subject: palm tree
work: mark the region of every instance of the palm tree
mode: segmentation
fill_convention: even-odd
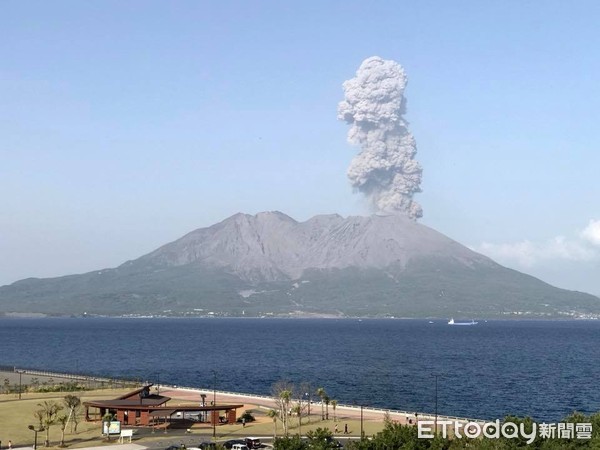
[[[268,417],[272,418],[274,428],[273,429],[273,437],[275,440],[276,436],[276,431],[277,427],[276,423],[277,419],[277,411],[270,409],[267,414],[268,416]]]
[[[334,399],[335,400],[331,400],[331,402],[330,402],[333,409],[334,418],[334,422],[338,421],[337,420],[336,415],[336,410],[338,402]]]
[[[292,413],[296,415],[298,419],[298,423],[300,432],[301,432],[301,424],[302,412],[302,408],[300,404],[296,404],[296,405],[292,407]]]
[[[290,403],[292,398],[292,394],[291,390],[282,390],[279,395],[281,402],[282,421],[284,430],[284,433],[287,437],[288,433],[289,424],[288,422],[290,411]]]
[[[114,419],[113,414],[108,411],[106,411],[106,412],[102,418],[103,426],[105,422],[106,423],[107,423],[106,429],[107,431],[106,433],[107,439],[109,442],[111,439],[109,431],[109,426],[110,422]]]
[[[323,420],[325,419],[324,409],[324,405],[323,400],[326,394],[326,393],[323,387],[319,387],[316,392],[316,393],[321,399],[322,421]]]
[[[42,403],[37,404],[41,409],[34,415],[41,420],[41,424],[45,429],[46,433],[46,437],[44,445],[48,448],[50,446],[49,437],[49,433],[50,427],[56,423],[57,419],[58,412],[64,408],[55,401],[45,401]]]
[[[330,397],[327,395],[325,395],[324,398],[324,400],[326,408],[326,420],[329,420],[329,415],[328,409],[329,411]]]
[[[43,427],[44,410],[38,410],[33,413],[34,416],[37,420],[39,424],[38,428],[40,431]]]
[[[64,437],[65,435],[65,431],[69,417],[70,416],[65,415],[61,415],[57,417],[57,422],[60,424],[61,428],[61,440],[59,446],[60,447],[65,447]]]

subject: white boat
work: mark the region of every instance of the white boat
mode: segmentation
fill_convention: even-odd
[[[475,325],[479,323],[473,320],[470,322],[455,322],[453,318],[452,318],[448,321],[448,325],[457,325],[466,326]]]

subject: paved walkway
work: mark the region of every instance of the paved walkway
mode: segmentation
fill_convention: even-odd
[[[144,450],[148,448],[148,447],[137,444],[124,443],[124,444],[107,445],[101,446],[89,447],[85,447],[77,448],[77,450]],[[14,447],[14,449],[23,450],[33,450],[32,446],[28,447]],[[43,447],[38,445],[38,450]]]

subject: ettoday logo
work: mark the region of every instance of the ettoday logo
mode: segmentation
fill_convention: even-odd
[[[574,439],[591,439],[592,423],[544,423],[538,424],[534,422],[528,426],[523,423],[506,422],[502,423],[498,420],[491,422],[465,422],[446,420],[438,420],[437,425],[443,438],[448,438],[449,430],[453,430],[453,437],[460,439],[464,438],[475,439],[483,437],[491,439],[497,439],[501,438],[514,439],[520,438],[525,439],[527,444],[531,444],[537,437],[547,439],[551,438]],[[435,420],[420,420],[418,424],[418,439],[434,439]]]

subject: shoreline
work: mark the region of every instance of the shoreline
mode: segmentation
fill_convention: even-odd
[[[358,321],[367,320],[414,321],[440,321],[445,325],[451,317],[432,316],[418,317],[374,316],[351,316],[327,314],[301,314],[297,315],[291,314],[255,316],[198,315],[148,315],[134,314],[112,315],[93,314],[79,315],[52,313],[40,313],[0,312],[0,319],[97,319],[151,320],[176,319],[203,320],[354,320]],[[456,320],[474,320],[486,322],[590,322],[600,321],[600,314],[595,314],[575,316],[540,316],[510,313],[502,316],[453,316],[460,317]]]
[[[161,394],[171,397],[175,401],[179,400],[186,401],[201,402],[201,394],[205,394],[209,402],[215,393],[217,403],[239,403],[267,410],[275,408],[275,400],[270,396],[248,393],[222,391],[205,388],[151,383],[147,381],[141,384],[147,383],[152,384],[153,389],[159,389]],[[415,424],[417,419],[434,420],[435,414],[411,411],[342,404],[337,403],[336,415],[351,420],[360,420],[361,416],[364,421],[383,421],[387,414],[392,421],[403,424]],[[131,383],[131,380],[106,379],[101,377],[51,372],[47,371],[31,370],[15,367],[12,372],[6,368],[0,368],[0,377],[3,379],[7,378],[15,384],[20,378],[24,385],[33,378],[84,382],[88,381],[110,383]],[[468,418],[438,414],[436,419],[457,421],[463,423],[473,422],[484,423],[483,419]],[[321,415],[316,413],[321,409],[321,401],[311,401],[311,408],[316,408],[310,416]],[[334,417],[331,405],[329,409],[329,416]]]
[[[276,401],[271,397],[252,394],[220,391],[191,387],[160,385],[161,394],[188,401],[201,401],[201,394],[205,394],[210,399],[215,391],[217,403],[225,398],[227,402],[249,404],[262,408],[273,409]],[[355,420],[360,420],[361,414],[364,421],[383,421],[387,414],[393,422],[414,425],[417,420],[435,420],[436,414],[400,410],[368,407],[369,406],[338,404],[336,408],[337,419],[344,418]],[[467,418],[437,414],[437,420],[450,420],[465,423],[471,422],[486,423],[484,419]],[[314,413],[321,409],[321,401],[312,401],[310,406],[318,409],[310,415],[321,415]],[[332,408],[330,404],[329,409],[329,417],[333,417]]]

